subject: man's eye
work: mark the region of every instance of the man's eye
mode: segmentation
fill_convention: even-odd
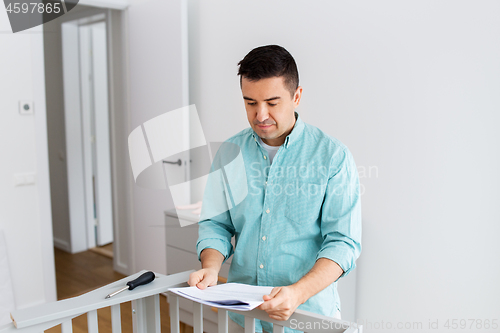
[[[278,104],[276,103],[272,104],[274,103],[268,103],[268,105],[272,106],[276,106]]]
[[[254,105],[257,103],[255,102],[249,102],[246,104],[250,105]]]

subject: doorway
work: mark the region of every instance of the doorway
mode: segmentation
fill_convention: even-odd
[[[132,269],[130,238],[131,232],[130,173],[124,161],[127,156],[128,115],[127,102],[124,11],[78,5],[75,9],[61,17],[45,24],[44,39],[48,139],[54,246],[66,252],[75,253],[98,248],[101,254],[113,256],[113,269],[123,274],[129,274]]]

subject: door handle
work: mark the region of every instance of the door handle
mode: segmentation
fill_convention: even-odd
[[[181,159],[178,159],[178,160],[174,162],[175,161],[169,161],[163,160],[163,163],[172,164],[176,164],[180,166],[182,165],[182,163]]]

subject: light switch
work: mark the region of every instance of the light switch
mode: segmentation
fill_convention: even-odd
[[[22,174],[15,174],[14,177],[14,186],[20,186],[24,185],[24,175]]]
[[[24,177],[25,183],[23,184],[27,185],[30,185],[35,184],[35,173],[26,173]]]
[[[24,173],[22,174],[14,174],[14,186],[21,186],[28,185],[32,185],[36,183],[36,174],[34,173]]]

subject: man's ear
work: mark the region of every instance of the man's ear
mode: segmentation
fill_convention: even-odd
[[[300,103],[302,92],[303,90],[301,86],[298,86],[296,90],[293,99],[294,108],[298,107]]]

